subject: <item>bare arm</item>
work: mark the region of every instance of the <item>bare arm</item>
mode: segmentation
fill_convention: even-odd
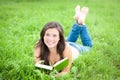
[[[34,51],[34,63],[37,64],[35,63],[40,63],[40,57],[39,59],[40,51],[40,47],[39,46],[35,46]]]
[[[67,67],[62,70],[62,72],[68,72],[70,70],[72,63],[72,51],[70,46],[68,45],[67,45],[64,52],[64,57],[68,57],[69,59],[69,63]]]
[[[64,54],[64,57],[68,57],[69,58],[69,62],[68,66],[61,71],[61,72],[56,74],[56,77],[58,77],[69,72],[72,64],[72,51],[70,45],[67,44],[63,54]]]

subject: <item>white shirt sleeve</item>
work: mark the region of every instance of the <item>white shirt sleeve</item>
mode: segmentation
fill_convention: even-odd
[[[78,58],[80,54],[78,50],[72,46],[71,45],[72,55],[72,61],[73,61],[77,58]]]

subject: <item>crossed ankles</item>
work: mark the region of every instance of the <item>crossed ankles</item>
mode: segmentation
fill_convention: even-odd
[[[74,18],[78,23],[79,24],[84,24],[85,23],[85,19],[89,11],[89,8],[87,7],[83,7],[80,12],[80,6],[78,4],[75,9],[75,14]]]

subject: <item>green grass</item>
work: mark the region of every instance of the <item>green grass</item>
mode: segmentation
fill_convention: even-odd
[[[67,80],[65,79],[72,80],[120,80],[120,35],[120,15],[120,4],[119,6],[120,1],[118,0],[59,0],[61,1],[54,0],[50,1],[52,0],[6,0],[7,1],[1,0],[0,3],[0,80]],[[34,67],[33,60],[33,52],[34,46],[36,42],[39,38],[39,35],[40,31],[45,23],[49,21],[56,21],[62,24],[62,25],[64,29],[65,37],[69,34],[71,27],[74,22],[73,15],[74,17],[74,9],[77,4],[81,5],[81,7],[85,6],[89,6],[90,11],[87,17],[86,22],[88,28],[93,40],[93,47],[89,53],[81,56],[77,59],[74,62],[71,68],[70,73],[64,76],[56,78],[54,77],[54,73],[51,73],[50,76],[39,70]]]

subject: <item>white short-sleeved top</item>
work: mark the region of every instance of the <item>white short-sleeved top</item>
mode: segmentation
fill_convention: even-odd
[[[79,52],[76,48],[72,46],[67,43],[70,47],[72,51],[72,61],[76,59],[78,56],[79,58],[80,53]]]
[[[72,61],[79,57],[80,53],[79,52],[75,47],[71,46],[72,54]]]

